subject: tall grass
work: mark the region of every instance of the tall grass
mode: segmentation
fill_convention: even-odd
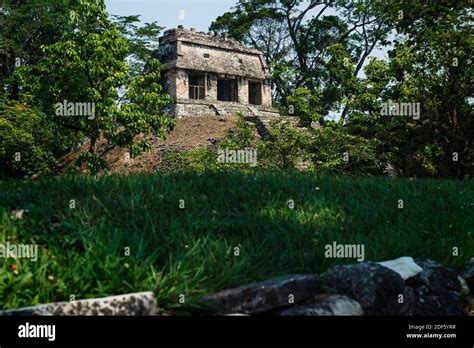
[[[474,253],[474,181],[424,180],[401,180],[382,177],[318,177],[309,173],[281,172],[179,172],[160,175],[147,175],[51,178],[35,182],[8,181],[0,183],[0,243],[39,244],[40,257],[37,263],[27,259],[0,259],[0,308],[11,308],[53,301],[69,301],[71,294],[77,299],[148,290],[154,291],[161,307],[168,311],[182,311],[196,306],[201,295],[227,287],[289,273],[318,273],[337,263],[354,263],[355,259],[329,259],[324,257],[324,246],[333,242],[365,245],[366,260],[379,261],[406,255],[422,258],[431,258],[453,268],[460,268]],[[21,219],[11,219],[11,211],[20,209],[30,211]],[[179,294],[185,294],[186,304],[179,303]],[[288,200],[294,200],[294,209],[289,209]],[[452,255],[455,247],[459,248],[459,256]],[[397,208],[400,198],[405,208]],[[184,209],[180,209],[180,200],[184,200]],[[75,209],[70,208],[71,199],[75,204]]]

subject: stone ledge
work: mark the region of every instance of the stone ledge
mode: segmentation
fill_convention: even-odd
[[[205,297],[203,300],[213,305],[217,314],[232,314],[236,313],[249,314],[255,314],[271,310],[276,308],[289,306],[292,302],[297,303],[307,300],[316,295],[319,291],[320,280],[318,276],[312,275],[288,275],[234,288],[225,290]]]
[[[155,296],[152,292],[142,292],[94,299],[80,300],[69,302],[59,302],[28,307],[10,310],[0,311],[0,316],[70,316],[142,316],[157,315],[159,312]]]

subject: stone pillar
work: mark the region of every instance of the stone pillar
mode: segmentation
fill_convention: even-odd
[[[249,102],[249,98],[248,81],[247,79],[243,77],[239,77],[238,80],[238,101],[239,103],[248,104]]]
[[[264,81],[262,84],[262,105],[271,107],[272,106],[272,102],[271,85],[269,81]]]
[[[179,70],[177,71],[176,72],[175,78],[176,90],[176,98],[179,99],[189,99],[189,93],[188,76],[187,72],[183,70]]]
[[[211,73],[207,73],[206,84],[207,84],[206,89],[206,100],[213,101],[217,101],[217,77],[215,74]]]
[[[166,86],[164,86],[167,94],[168,94],[174,99],[176,99],[176,72],[172,71],[169,71],[165,73],[165,82],[164,82]]]

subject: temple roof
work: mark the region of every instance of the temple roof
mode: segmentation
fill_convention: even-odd
[[[271,77],[263,56],[258,50],[246,48],[235,40],[214,35],[210,33],[198,32],[181,28],[166,30],[163,35],[159,40],[160,44],[156,56],[164,65],[164,70],[175,69],[186,69],[196,71],[211,72],[223,75],[232,75],[263,80]]]

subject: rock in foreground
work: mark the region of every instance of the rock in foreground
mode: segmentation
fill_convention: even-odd
[[[365,314],[372,315],[396,315],[400,314],[401,307],[398,301],[398,296],[404,292],[404,282],[399,274],[384,266],[374,263],[364,263],[348,265],[339,265],[332,268],[323,274],[324,284],[332,288],[335,293],[348,296],[360,303]]]
[[[282,316],[359,316],[363,315],[363,310],[359,303],[345,296],[337,295],[325,295],[320,299],[311,304],[296,306],[284,310],[279,313]]]
[[[222,291],[205,297],[204,300],[211,303],[218,314],[225,314],[238,313],[251,314],[260,313],[284,307],[310,299],[319,293],[319,289],[320,281],[318,276],[310,275],[288,275],[282,277],[274,278],[264,281]]]
[[[47,304],[43,304],[35,306],[16,309],[12,310],[0,311],[0,315],[7,316],[15,315],[24,316],[50,316],[54,315],[61,316],[139,316],[155,315],[158,314],[156,298],[152,292],[142,292],[109,297],[86,300],[79,300],[71,302],[60,302]]]
[[[406,299],[407,311],[402,314],[413,315],[465,315],[465,301],[462,286],[457,274],[453,271],[442,266],[433,260],[425,259],[417,259],[416,263],[424,270],[412,278],[407,279]]]

